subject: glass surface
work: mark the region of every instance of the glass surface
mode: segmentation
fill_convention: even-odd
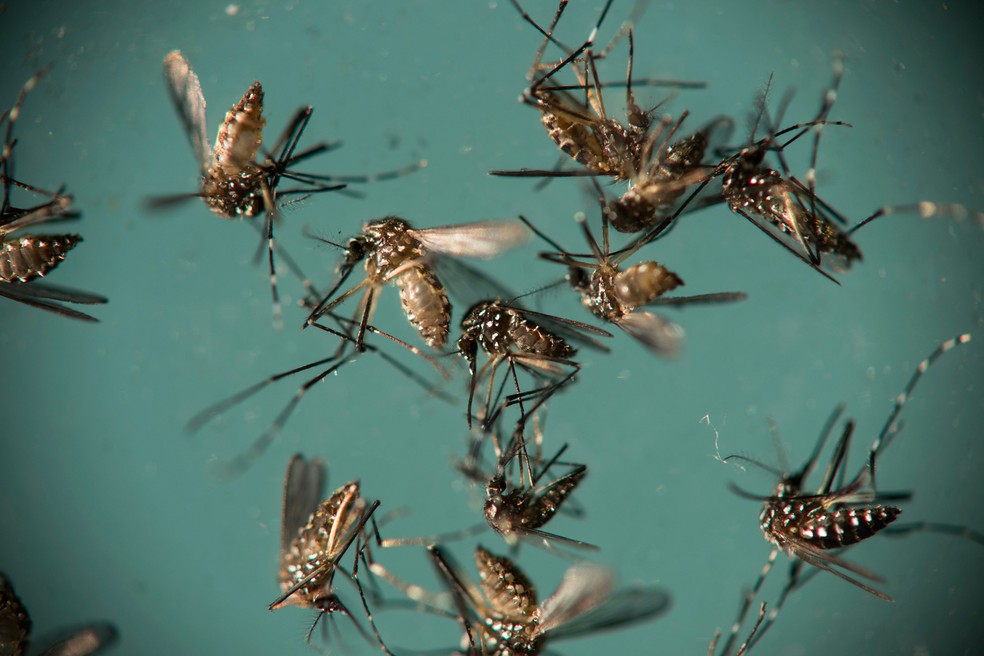
[[[277,238],[322,289],[331,281],[341,253],[304,232],[342,243],[370,219],[395,213],[422,227],[524,215],[573,251],[583,244],[572,217],[581,211],[597,226],[596,202],[579,180],[556,180],[537,193],[533,181],[489,177],[488,169],[550,168],[559,156],[533,109],[517,102],[539,37],[507,2],[34,2],[8,3],[0,17],[0,105],[10,106],[24,81],[49,61],[55,64],[28,99],[17,127],[17,176],[43,188],[67,184],[85,218],[72,227],[86,238],[49,280],[107,295],[111,303],[91,310],[102,322],[86,326],[0,298],[4,433],[0,466],[0,562],[42,631],[88,620],[111,619],[122,632],[117,654],[311,653],[303,642],[313,611],[265,609],[277,594],[281,485],[286,462],[295,451],[328,460],[330,490],[356,477],[385,512],[407,506],[409,514],[384,528],[391,537],[446,531],[481,522],[482,489],[469,487],[449,465],[465,449],[464,370],[453,354],[452,405],[436,400],[374,356],[355,362],[310,391],[266,454],[244,475],[228,483],[215,477],[215,464],[241,453],[273,420],[306,377],[276,383],[190,437],[184,423],[209,405],[270,375],[328,355],[336,344],[313,330],[300,331],[299,285],[285,270],[280,277],[286,326],[274,331],[265,263],[254,266],[257,232],[214,215],[195,199],[167,212],[148,212],[146,197],[197,190],[196,164],[162,82],[161,61],[171,49],[182,49],[202,80],[211,140],[225,112],[255,79],[265,85],[269,143],[300,105],[315,106],[304,143],[341,140],[342,147],[305,165],[308,171],[348,174],[389,170],[425,157],[427,169],[394,181],[355,186],[365,197],[324,194],[284,208]],[[778,467],[767,421],[773,418],[793,468],[806,458],[831,410],[842,401],[858,425],[848,471],[854,474],[916,364],[944,339],[981,329],[984,236],[978,223],[897,213],[856,233],[865,258],[835,286],[791,257],[747,222],[720,206],[692,216],[633,260],[658,259],[687,281],[682,293],[745,290],[749,300],[730,306],[658,310],[687,329],[685,349],[675,360],[658,360],[617,329],[610,355],[584,350],[578,383],[551,401],[544,440],[590,470],[576,496],[586,518],[557,518],[549,530],[602,546],[595,559],[616,568],[621,581],[662,585],[674,597],[671,610],[655,623],[554,645],[563,654],[704,654],[714,630],[731,626],[743,586],[751,586],[771,550],[758,529],[759,504],[728,491],[730,482],[757,496],[771,493],[774,475],[720,462],[714,456],[740,453]],[[707,81],[705,90],[639,89],[640,102],[677,116],[687,108],[691,127],[722,114],[736,118],[733,146],[746,139],[755,99],[773,74],[771,106],[796,89],[784,123],[812,119],[832,77],[833,51],[844,51],[847,67],[831,117],[853,124],[823,131],[817,173],[819,194],[855,222],[882,205],[928,199],[984,208],[981,40],[977,3],[797,2],[653,2],[635,26],[635,75]],[[848,559],[880,574],[889,604],[823,572],[793,596],[759,647],[762,653],[979,653],[984,548],[954,537],[919,533],[899,539],[879,536],[847,552]],[[903,413],[904,430],[878,464],[883,490],[914,490],[900,521],[938,521],[984,529],[982,334],[932,367]],[[452,647],[459,637],[455,623],[404,611],[384,611],[377,618],[393,650]],[[534,242],[480,267],[522,292],[556,280],[562,269],[534,257],[544,244]],[[517,560],[545,598],[556,586],[567,562],[525,545]],[[400,575],[431,588],[437,583],[421,549],[377,554]],[[373,323],[422,347],[402,315],[394,288],[385,288]],[[584,39],[600,4],[573,0],[557,34],[568,45]],[[560,287],[530,301],[545,312],[590,321],[574,294]],[[506,554],[502,539],[490,532],[449,546],[474,578],[471,553],[476,542]],[[626,45],[620,44],[601,68],[605,80],[624,77]],[[598,39],[606,43],[633,7],[617,1]],[[809,165],[809,140],[789,150],[792,170],[802,177]],[[763,593],[771,605],[788,570],[783,554]],[[338,622],[350,653],[373,653],[347,625]],[[394,345],[383,345],[395,357],[433,378],[427,365]],[[529,1],[529,12],[546,24],[555,4]],[[610,114],[622,116],[621,91],[607,90]],[[353,589],[342,581],[340,594],[357,607]]]

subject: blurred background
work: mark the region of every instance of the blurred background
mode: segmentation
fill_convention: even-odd
[[[430,396],[375,357],[362,358],[313,388],[262,460],[231,483],[217,479],[214,466],[244,451],[267,428],[303,380],[278,382],[189,437],[184,425],[196,412],[268,376],[329,355],[336,343],[302,324],[298,283],[284,272],[285,329],[273,330],[266,269],[252,264],[258,234],[191,201],[163,214],[145,210],[147,196],[197,191],[197,167],[162,80],[161,61],[171,49],[182,49],[202,81],[211,139],[225,113],[255,79],[265,86],[268,144],[301,105],[315,106],[305,142],[342,140],[344,146],[304,167],[331,174],[371,173],[427,159],[428,168],[395,181],[360,186],[364,199],[326,193],[286,208],[277,238],[322,288],[331,281],[341,253],[304,232],[342,243],[370,219],[396,213],[421,227],[524,215],[570,249],[581,249],[574,213],[597,221],[596,203],[577,180],[556,180],[537,193],[533,181],[489,177],[488,169],[549,168],[559,155],[534,110],[517,102],[539,38],[508,2],[35,2],[7,2],[0,17],[0,106],[10,107],[24,81],[50,61],[55,65],[27,100],[17,127],[17,176],[45,189],[67,184],[85,218],[68,228],[86,238],[49,280],[107,295],[111,303],[91,310],[102,322],[86,326],[0,298],[4,420],[0,472],[0,567],[11,579],[41,632],[85,620],[112,619],[121,631],[118,654],[310,653],[303,639],[315,612],[265,609],[278,593],[281,486],[287,461],[296,451],[328,460],[330,490],[356,478],[385,511],[406,506],[410,514],[388,526],[389,537],[446,531],[480,522],[482,495],[450,467],[466,445],[464,368],[450,355],[452,405]],[[856,233],[865,258],[835,286],[784,252],[747,222],[720,206],[696,215],[632,260],[657,259],[685,279],[684,293],[745,290],[743,304],[664,311],[687,330],[685,348],[675,360],[658,360],[618,330],[608,355],[584,350],[579,382],[551,401],[544,440],[590,470],[576,495],[587,517],[555,519],[548,529],[602,547],[595,559],[617,569],[621,581],[661,585],[674,598],[670,612],[655,623],[555,645],[564,654],[704,653],[715,629],[731,626],[743,588],[754,581],[771,550],[758,529],[759,504],[730,493],[729,481],[754,494],[770,494],[774,475],[714,459],[735,452],[779,467],[767,420],[774,419],[792,467],[804,462],[830,412],[841,401],[858,424],[848,472],[853,475],[917,363],[944,339],[981,329],[984,235],[976,222],[893,214]],[[746,140],[755,100],[773,74],[773,103],[788,89],[797,90],[784,123],[811,120],[832,77],[833,51],[844,51],[846,71],[831,117],[854,125],[824,131],[818,162],[818,193],[854,221],[885,205],[929,199],[984,209],[984,79],[977,3],[785,2],[652,2],[635,26],[636,75],[706,81],[707,89],[674,93],[662,109],[696,127],[721,114],[735,118],[734,146]],[[888,604],[826,573],[794,595],[759,648],[762,653],[958,654],[979,652],[984,549],[966,540],[924,533],[869,541],[847,552],[849,559],[884,576]],[[915,491],[900,521],[935,520],[983,529],[983,333],[932,368],[903,413],[904,430],[878,464],[881,489]],[[450,621],[391,610],[376,618],[393,650],[452,647],[460,629]],[[535,259],[542,243],[531,243],[481,267],[521,292],[562,276],[562,268]],[[570,563],[526,545],[516,560],[546,598]],[[422,549],[401,549],[377,555],[403,577],[433,588],[437,584]],[[573,0],[557,34],[568,44],[581,41],[595,22],[601,2]],[[386,288],[373,323],[417,344],[393,289]],[[531,301],[546,312],[590,321],[573,293],[560,287]],[[502,539],[490,532],[449,546],[471,574],[474,543],[506,554]],[[607,43],[633,6],[617,0],[598,40]],[[623,42],[603,67],[603,79],[623,78],[627,48]],[[775,599],[789,562],[782,555],[762,598]],[[806,141],[789,151],[793,172],[805,173],[810,150]],[[343,639],[351,654],[375,651],[342,622]],[[556,4],[530,0],[529,13],[546,25]],[[426,363],[386,345],[392,355],[430,377]],[[667,99],[665,89],[639,89],[643,107]],[[622,93],[606,93],[609,113],[622,117]],[[340,593],[354,607],[358,596],[342,581]]]

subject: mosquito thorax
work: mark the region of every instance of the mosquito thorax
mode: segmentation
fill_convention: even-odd
[[[203,201],[214,213],[225,218],[233,218],[239,216],[253,217],[263,212],[265,207],[263,200],[261,178],[262,174],[258,168],[251,167],[229,177],[217,177],[213,169],[206,174],[202,182]]]

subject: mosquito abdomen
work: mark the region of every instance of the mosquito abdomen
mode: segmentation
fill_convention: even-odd
[[[663,294],[683,284],[682,279],[676,274],[657,262],[653,261],[647,261],[627,268],[616,274],[614,281],[616,295],[623,305],[634,308],[648,304]]]
[[[451,314],[451,308],[445,289],[431,269],[426,266],[412,266],[396,277],[395,283],[399,290],[403,309],[409,321],[429,346],[436,349],[444,345],[448,336]]]
[[[266,121],[262,115],[263,103],[263,91],[259,81],[253,83],[244,95],[228,112],[218,132],[214,150],[214,163],[210,171],[218,177],[220,171],[222,177],[236,176],[254,164],[262,139],[262,132]]]
[[[80,235],[67,234],[63,235],[29,235],[3,242],[0,252],[0,280],[7,283],[18,281],[26,282],[37,277],[42,277],[58,265],[65,257],[68,251],[75,247],[82,239]]]
[[[854,544],[872,536],[893,522],[901,512],[900,508],[889,506],[876,506],[868,508],[842,508],[830,513],[812,517],[797,529],[800,537],[824,549],[834,549]]]

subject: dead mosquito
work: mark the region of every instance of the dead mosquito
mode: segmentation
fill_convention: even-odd
[[[472,425],[472,409],[475,392],[481,380],[488,374],[488,385],[480,417],[486,429],[494,424],[501,409],[493,410],[493,392],[496,372],[502,363],[506,364],[517,393],[507,396],[503,407],[518,404],[523,418],[528,417],[559,389],[572,380],[581,366],[571,358],[578,352],[565,338],[577,339],[599,350],[607,351],[608,347],[590,337],[587,333],[604,337],[612,337],[611,333],[585,323],[532,311],[501,300],[479,301],[466,312],[461,322],[462,334],[457,343],[459,354],[467,361],[471,378],[467,408],[468,426]],[[517,366],[527,371],[541,385],[533,390],[521,391],[516,371]],[[480,346],[489,358],[481,368],[477,368],[477,353]],[[536,403],[529,409],[524,408],[522,401],[537,398]],[[503,387],[509,379],[503,378]]]
[[[847,224],[846,218],[816,196],[814,185],[820,132],[827,125],[851,126],[841,121],[831,121],[827,118],[834,104],[843,71],[843,61],[836,57],[833,84],[823,95],[820,108],[813,120],[776,131],[744,148],[721,163],[716,172],[722,179],[722,194],[732,211],[745,218],[794,255],[830,279],[837,281],[821,267],[822,262],[835,271],[845,271],[863,255],[842,226]],[[790,173],[783,152],[792,143],[812,130],[815,135],[810,168],[807,174],[808,185],[804,185]],[[759,110],[752,132],[752,140],[759,122],[764,118],[768,129],[772,124],[766,109],[767,91],[758,100]],[[778,171],[765,164],[765,158],[770,152],[777,153],[783,172]],[[778,125],[791,96],[786,96],[775,121]],[[791,133],[791,137],[782,142],[778,138]]]
[[[311,325],[321,316],[364,289],[356,314],[359,326],[356,337],[356,348],[361,350],[366,326],[372,315],[381,289],[389,281],[398,287],[404,312],[411,324],[431,348],[439,349],[445,344],[450,327],[451,309],[446,290],[435,269],[435,256],[446,255],[480,258],[491,258],[524,242],[529,235],[524,226],[516,221],[489,221],[416,230],[405,220],[393,215],[366,223],[361,234],[349,240],[339,271],[339,280],[308,316],[305,326]],[[366,275],[364,279],[343,293],[334,295],[363,259]]]
[[[781,550],[797,560],[833,574],[881,599],[892,601],[889,596],[867,585],[853,575],[876,582],[884,581],[876,574],[834,554],[836,550],[856,544],[881,532],[891,532],[890,524],[896,520],[902,509],[887,503],[908,500],[910,493],[882,493],[877,490],[875,475],[876,459],[900,431],[898,417],[922,377],[931,365],[946,352],[971,340],[970,334],[963,334],[944,342],[919,364],[903,391],[896,399],[893,409],[869,451],[867,463],[851,481],[845,483],[848,452],[854,429],[853,419],[846,422],[820,486],[814,494],[804,490],[805,483],[843,411],[840,405],[828,419],[809,458],[798,471],[782,474],[773,495],[762,498],[732,487],[739,495],[765,502],[760,517],[760,526],[766,539],[775,546],[755,583],[741,606],[735,626],[740,626]],[[801,564],[795,561],[791,576],[768,620],[759,633],[759,639],[774,620],[789,593],[798,585]],[[743,460],[770,470],[763,464],[742,456],[732,455],[722,460]],[[978,541],[977,533],[955,531],[947,524],[940,532],[965,534]],[[725,653],[736,638],[733,631],[726,646]],[[907,532],[928,526],[920,525],[903,529]]]
[[[24,656],[28,650],[32,625],[30,616],[6,575],[0,572],[0,654],[7,656]],[[93,654],[114,643],[117,638],[117,629],[110,623],[95,623],[83,627],[60,631],[59,636],[53,643],[44,647],[43,651],[34,650],[47,656],[86,656]]]
[[[399,581],[383,569],[372,565],[373,571],[398,587],[413,600],[426,603],[422,610],[445,616],[457,616],[464,629],[461,648],[457,653],[473,656],[530,656],[544,652],[554,642],[655,619],[667,610],[671,601],[668,594],[653,586],[635,585],[615,591],[615,575],[606,568],[584,562],[570,567],[553,595],[538,604],[535,589],[527,576],[509,559],[491,553],[479,546],[474,553],[480,577],[478,586],[471,582],[457,562],[440,546],[430,545],[428,551],[439,577],[451,596],[453,609],[445,608],[445,597]]]
[[[348,319],[327,313],[324,318],[334,320],[337,325],[336,329],[317,322],[312,326],[342,340],[342,347],[331,355],[271,376],[207,408],[190,419],[186,425],[186,431],[195,433],[207,423],[219,417],[227,410],[238,405],[273,383],[310,370],[319,370],[316,375],[302,384],[274,420],[270,427],[257,438],[247,451],[220,465],[219,474],[224,478],[236,477],[250,467],[255,460],[261,456],[274,440],[284,426],[294,410],[310,389],[347,364],[355,361],[363,352],[354,348],[355,342],[352,335],[358,324]],[[432,395],[445,401],[449,400],[437,386],[373,344],[363,343],[364,351],[377,354],[403,375]],[[389,339],[431,364],[445,379],[449,378],[448,372],[434,359],[419,349],[370,325],[365,325],[365,331]]]
[[[342,571],[340,562],[353,543],[365,538],[366,525],[378,506],[378,501],[369,502],[361,496],[358,481],[347,483],[322,501],[324,493],[325,465],[321,459],[308,460],[298,453],[289,461],[284,483],[282,514],[280,583],[282,594],[268,606],[271,611],[290,605],[317,609],[319,613],[306,635],[309,644],[319,620],[338,611],[345,614],[369,643],[373,640],[335,593],[334,578],[336,571]],[[359,549],[357,545],[352,562]]]
[[[664,219],[659,230],[655,230],[621,250],[613,253],[610,247],[607,213],[602,199],[602,244],[599,245],[583,217],[577,218],[592,255],[584,258],[571,254],[533,225],[524,217],[520,217],[529,228],[556,250],[552,253],[540,253],[541,258],[568,266],[567,280],[571,287],[581,295],[583,305],[597,317],[617,326],[654,353],[665,356],[674,354],[678,349],[683,336],[683,329],[675,323],[659,316],[638,309],[643,306],[664,305],[679,307],[687,305],[738,301],[747,298],[743,292],[723,292],[691,296],[667,297],[663,295],[683,284],[682,279],[660,263],[653,261],[644,262],[622,269],[621,264],[647,243],[659,237],[672,223],[672,219]]]
[[[78,234],[31,234],[11,235],[28,227],[53,221],[77,218],[77,214],[72,209],[72,197],[60,191],[49,192],[16,180],[13,173],[14,128],[28,95],[47,71],[46,67],[33,75],[22,88],[13,107],[0,116],[0,124],[7,123],[2,152],[0,156],[0,179],[3,185],[3,199],[0,208],[0,295],[16,301],[70,318],[92,322],[99,320],[78,310],[66,307],[60,303],[101,304],[108,302],[105,297],[78,290],[36,282],[55,268],[83,238]],[[46,198],[45,202],[23,208],[15,206],[12,201],[13,188],[18,188]]]
[[[511,1],[525,21],[544,36],[526,78],[532,83],[524,92],[521,100],[541,112],[541,120],[550,137],[562,151],[584,166],[584,170],[547,170],[525,169],[513,171],[489,171],[493,175],[512,177],[552,177],[578,175],[599,175],[621,180],[631,179],[642,166],[639,161],[652,139],[650,134],[655,108],[644,110],[636,103],[632,85],[665,86],[680,88],[704,88],[705,83],[633,77],[634,43],[631,19],[625,23],[608,46],[598,53],[593,52],[594,40],[612,4],[610,0],[604,6],[588,39],[574,50],[554,39],[553,33],[567,5],[567,0],[561,0],[548,28],[544,29],[523,10],[516,0]],[[626,80],[621,83],[601,82],[596,66],[597,62],[605,58],[621,38],[628,34],[629,50]],[[607,86],[626,86],[627,125],[610,117],[605,107],[602,89]],[[558,63],[544,64],[542,60],[549,42],[561,48],[565,55]],[[557,81],[556,76],[566,69],[573,71],[576,83],[566,85]],[[641,12],[639,3],[633,17]]]
[[[487,480],[484,513],[486,521],[511,547],[516,547],[522,539],[555,551],[554,543],[585,549],[597,549],[597,546],[541,530],[551,520],[587,474],[587,465],[563,462],[559,460],[568,447],[564,444],[551,459],[542,464],[532,461],[527,452],[524,432],[525,420],[520,420],[507,447],[498,454],[494,474]],[[551,480],[544,480],[550,469],[563,465],[569,468],[567,472]],[[507,473],[509,466],[518,461],[518,484]],[[537,433],[536,441],[537,447],[543,442],[536,415],[534,419]]]

